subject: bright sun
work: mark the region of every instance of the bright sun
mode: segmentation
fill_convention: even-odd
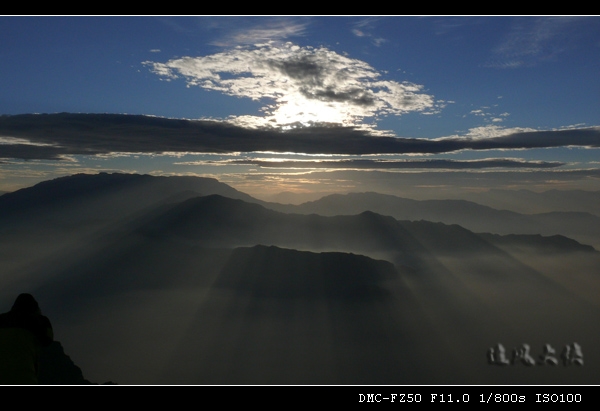
[[[307,126],[316,123],[334,123],[347,125],[351,120],[350,116],[341,104],[316,100],[309,100],[303,97],[299,97],[285,102],[280,102],[270,117],[275,121],[277,125],[284,126],[289,124],[298,123]]]

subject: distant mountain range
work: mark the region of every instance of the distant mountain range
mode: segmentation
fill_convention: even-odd
[[[271,208],[282,211],[308,214],[313,213],[324,215],[350,215],[368,211],[391,216],[399,220],[409,220],[413,221],[424,220],[449,224],[457,224],[475,232],[488,232],[498,234],[540,234],[545,236],[564,235],[592,245],[600,246],[600,217],[591,213],[578,211],[557,211],[535,214],[522,214],[512,211],[500,210],[468,201],[462,200],[415,200],[375,193],[352,193],[344,195],[336,194],[327,196],[318,200],[298,205],[266,205]]]
[[[367,211],[391,216],[398,220],[441,222],[447,224],[456,224],[475,232],[487,232],[496,234],[563,235],[587,244],[600,245],[600,217],[591,213],[578,211],[557,211],[535,214],[522,214],[511,211],[497,209],[463,200],[414,200],[375,193],[357,193],[329,195],[318,200],[297,205],[264,202],[254,198],[214,179],[191,177],[158,177],[146,175],[113,174],[101,173],[97,175],[81,174],[48,181],[0,197],[0,219],[12,220],[24,215],[29,222],[38,215],[37,210],[44,209],[43,216],[48,224],[56,217],[58,225],[102,224],[132,216],[148,208],[201,196],[214,194],[258,204],[280,212],[300,214],[317,214],[325,216],[354,215]],[[69,222],[62,220],[59,216],[72,207],[73,212],[69,214]],[[575,197],[585,197],[591,202],[595,192]],[[548,197],[558,197],[549,192]]]
[[[589,213],[600,217],[600,191],[568,190],[558,190],[554,189],[539,193],[528,190],[508,190],[492,189],[487,191],[467,194],[464,194],[464,199],[499,209],[504,209],[527,214],[556,212],[556,211]]]
[[[58,353],[68,374],[84,383],[114,381],[120,384],[297,384],[600,383],[592,347],[600,343],[594,326],[600,316],[598,269],[600,253],[566,234],[579,230],[593,238],[597,216],[588,213],[558,212],[532,216],[499,210],[465,201],[417,201],[371,193],[330,196],[297,206],[262,202],[213,179],[100,173],[96,175],[73,175],[0,196],[0,301],[11,301],[19,292],[32,292],[53,324],[64,351]],[[507,347],[527,343],[539,351],[546,344],[562,344],[573,340],[583,345],[590,363],[578,370],[514,367],[507,372],[488,364],[485,353],[489,347],[502,341]],[[580,215],[579,229],[567,226]]]

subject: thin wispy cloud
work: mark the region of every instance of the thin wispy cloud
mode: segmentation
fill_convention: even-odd
[[[446,37],[451,36],[455,38],[464,36],[464,29],[468,29],[479,25],[486,24],[485,18],[470,16],[439,16],[435,17],[426,17],[422,18],[432,23],[433,32],[438,36],[442,36]]]
[[[369,38],[376,47],[379,47],[387,41],[387,39],[374,35],[372,31],[376,24],[382,17],[368,17],[359,20],[354,23],[351,31],[356,37],[360,37]]]
[[[305,19],[300,19],[280,18],[282,19],[271,20],[267,22],[261,22],[261,24],[245,28],[240,28],[233,30],[225,35],[221,38],[213,42],[212,44],[223,47],[260,44],[270,42],[281,42],[293,37],[304,35],[309,22]]]
[[[514,20],[508,32],[500,44],[492,50],[492,55],[486,65],[487,67],[502,68],[509,68],[530,67],[545,61],[553,60],[568,49],[571,43],[571,37],[579,35],[577,28],[583,17],[525,17]]]

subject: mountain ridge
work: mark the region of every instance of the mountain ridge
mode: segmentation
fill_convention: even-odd
[[[350,215],[369,210],[385,215],[389,215],[399,220],[409,220],[413,221],[424,220],[460,225],[474,232],[487,232],[504,235],[513,234],[520,234],[564,235],[595,246],[600,245],[600,217],[590,213],[579,211],[575,212],[561,211],[533,214],[523,214],[507,210],[501,210],[464,200],[414,200],[381,193],[366,192],[364,193],[335,194],[298,205],[266,205],[269,207],[281,211],[310,214],[315,213],[322,215]]]

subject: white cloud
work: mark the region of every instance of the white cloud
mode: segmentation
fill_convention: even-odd
[[[29,139],[12,137],[6,136],[0,136],[0,145],[23,145],[46,146],[52,146],[52,144],[36,142],[30,141]]]
[[[265,126],[272,125],[283,126],[296,123],[304,124],[333,123],[349,126],[360,126],[365,118],[374,119],[383,114],[401,115],[408,112],[431,110],[435,108],[434,97],[422,92],[423,86],[406,82],[400,82],[382,79],[382,74],[365,62],[344,56],[326,48],[303,47],[290,43],[278,45],[271,42],[247,47],[239,46],[229,51],[201,57],[186,57],[170,60],[165,63],[153,62],[144,62],[156,74],[166,79],[184,78],[188,85],[221,92],[231,96],[248,98],[266,103],[262,109],[264,117],[246,116],[238,118],[238,122]]]
[[[480,140],[511,135],[512,134],[527,132],[534,132],[539,130],[531,128],[516,127],[510,128],[506,128],[496,125],[488,125],[479,127],[472,128],[464,135],[457,135],[449,136],[438,139],[438,140],[455,139]]]

